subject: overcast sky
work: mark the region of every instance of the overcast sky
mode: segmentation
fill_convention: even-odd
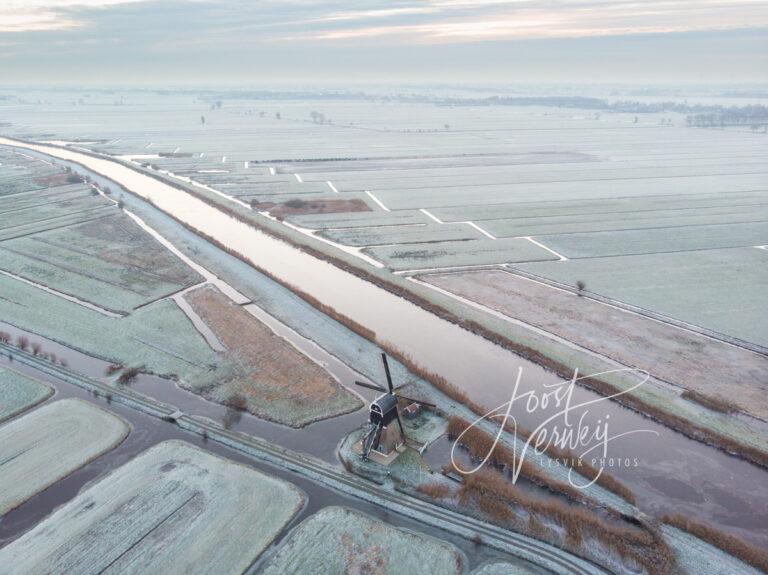
[[[282,0],[0,0],[0,82],[5,84],[40,83],[190,84],[211,85],[223,82],[250,86],[414,82],[509,84],[519,82],[697,83],[768,82],[768,0],[369,0]]]

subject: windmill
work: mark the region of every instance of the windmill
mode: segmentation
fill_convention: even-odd
[[[380,385],[356,381],[355,385],[382,392],[369,406],[369,429],[362,442],[362,460],[367,460],[372,449],[385,456],[390,454],[405,442],[405,434],[398,410],[398,399],[404,399],[413,403],[424,406],[436,407],[430,403],[396,394],[394,390],[386,354],[381,353],[387,381],[387,390]],[[397,420],[397,429],[393,424]]]

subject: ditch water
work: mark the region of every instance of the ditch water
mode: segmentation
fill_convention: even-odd
[[[175,425],[122,405],[108,402],[103,398],[96,398],[83,389],[61,382],[50,376],[17,362],[9,362],[6,356],[0,356],[0,366],[9,367],[48,383],[55,389],[55,393],[45,403],[73,397],[94,403],[120,416],[130,424],[131,430],[128,436],[118,447],[87,464],[33,497],[0,518],[0,547],[5,546],[23,534],[62,505],[73,499],[84,489],[118,467],[127,463],[138,454],[163,441],[182,440],[221,456],[244,464],[263,472],[290,482],[304,492],[307,500],[305,506],[270,547],[261,555],[248,572],[257,573],[286,535],[301,522],[323,508],[330,506],[341,506],[358,510],[392,525],[438,538],[453,544],[465,554],[470,568],[494,559],[522,566],[544,575],[548,572],[523,560],[500,553],[444,531],[427,526],[393,512],[317,484],[304,477],[270,464],[259,462],[212,441],[205,441],[198,435],[181,430]],[[23,417],[23,413],[11,419]]]
[[[442,376],[466,392],[475,401],[491,408],[508,402],[518,371],[522,369],[521,392],[530,391],[540,394],[548,387],[560,383],[556,375],[399,297],[231,217],[187,193],[108,159],[95,158],[74,151],[34,145],[32,150],[81,164],[119,185],[190,226],[200,230],[282,280],[306,292],[341,313],[376,332],[377,338],[407,352],[419,365]],[[622,480],[635,492],[640,509],[652,514],[682,513],[764,547],[768,546],[768,473],[763,469],[681,435],[652,420],[577,386],[572,394],[573,405],[594,402],[588,410],[574,412],[570,417],[592,432],[608,424],[610,436],[625,435],[610,444],[605,471]],[[554,406],[528,414],[519,406],[512,412],[520,425],[532,429],[558,410]],[[318,434],[298,432],[305,443]],[[0,137],[0,144],[16,144]],[[333,426],[343,418],[337,418],[326,425]]]

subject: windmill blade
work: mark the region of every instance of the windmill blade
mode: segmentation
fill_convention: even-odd
[[[397,399],[402,399],[425,406],[436,408],[436,405],[433,404],[428,402],[416,399],[411,398],[397,394],[396,395]]]
[[[375,384],[370,384],[365,382],[355,381],[354,383],[359,386],[386,393],[386,390],[382,387]]]
[[[386,353],[381,353],[385,371],[388,385],[389,393],[393,395],[393,386],[389,368]]]

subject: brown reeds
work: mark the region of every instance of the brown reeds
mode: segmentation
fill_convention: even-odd
[[[555,500],[545,500],[528,496],[513,485],[497,471],[490,469],[482,469],[476,473],[466,476],[459,493],[459,500],[465,505],[472,502],[493,521],[503,526],[509,526],[510,518],[516,517],[511,507],[524,509],[530,515],[526,524],[517,527],[527,528],[529,534],[555,545],[560,545],[556,535],[545,527],[543,521],[549,520],[565,529],[564,547],[574,553],[594,561],[599,561],[599,557],[589,556],[589,547],[583,544],[589,539],[597,540],[625,561],[639,565],[648,573],[654,575],[666,575],[673,571],[675,560],[673,553],[659,532],[649,525],[625,526],[604,520],[585,507],[571,506]]]
[[[727,400],[720,398],[703,394],[693,390],[686,390],[682,392],[681,397],[699,404],[711,410],[727,414],[736,412],[740,409],[735,404]]]
[[[424,483],[417,486],[416,489],[419,492],[433,499],[439,499],[447,497],[450,493],[450,489],[445,485],[438,484],[432,483]]]

